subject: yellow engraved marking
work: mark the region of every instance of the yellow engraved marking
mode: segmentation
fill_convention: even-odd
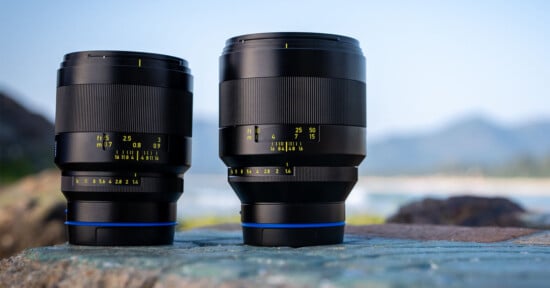
[[[285,49],[288,48],[288,43],[285,43]]]
[[[141,59],[138,59],[138,67],[141,67]]]
[[[137,152],[136,157],[136,161],[139,161],[139,151],[139,150],[135,152]]]

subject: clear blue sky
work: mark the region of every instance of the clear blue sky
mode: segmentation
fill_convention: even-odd
[[[377,137],[395,132],[407,132],[434,128],[468,114],[481,114],[505,123],[515,123],[550,117],[550,1],[286,1],[60,1],[12,1],[2,0],[0,6],[0,88],[12,93],[29,107],[53,120],[55,111],[56,71],[64,54],[75,51],[101,49],[146,51],[177,56],[188,60],[195,78],[194,109],[196,116],[217,119],[218,101],[218,58],[227,38],[241,34],[274,31],[306,31],[344,34],[358,39],[367,57],[368,125],[369,135]]]

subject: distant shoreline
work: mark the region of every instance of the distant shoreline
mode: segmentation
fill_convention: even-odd
[[[425,195],[429,191],[439,194],[457,195],[470,194],[489,196],[550,196],[550,178],[531,178],[521,177],[515,178],[511,177],[507,178],[496,177],[472,176],[430,175],[423,176],[360,176],[357,185],[365,187],[371,193],[390,191],[398,191],[410,194],[414,194]]]
[[[470,176],[436,175],[426,175],[422,176],[360,176],[353,190],[363,190],[362,192],[371,194],[378,193],[400,193],[412,195],[419,195],[423,196],[432,194],[437,195],[463,195],[467,194],[487,196],[517,197],[526,196],[546,196],[550,197],[550,178],[504,177]],[[185,175],[185,179],[192,179],[200,182],[207,181],[213,185],[212,181],[216,182],[221,188],[230,189],[226,182],[226,175],[220,174],[195,174],[191,173]]]

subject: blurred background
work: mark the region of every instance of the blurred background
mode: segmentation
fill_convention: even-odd
[[[55,109],[56,73],[64,54],[81,50],[132,50],[172,55],[188,59],[194,78],[193,164],[185,176],[185,192],[178,202],[182,228],[225,222],[238,222],[239,200],[226,182],[225,168],[218,156],[217,122],[218,112],[218,59],[226,39],[241,34],[278,31],[300,31],[342,34],[358,39],[367,58],[367,157],[360,167],[360,179],[347,201],[348,223],[359,224],[395,221],[465,225],[522,225],[544,227],[550,222],[550,80],[550,2],[546,1],[287,1],[202,1],[0,1],[0,250],[12,251],[21,245],[43,245],[55,242],[62,230],[64,199],[59,190],[59,173],[53,164],[53,125]],[[493,217],[494,222],[464,220],[464,214],[457,207],[468,207],[469,213],[493,211],[482,217]],[[520,215],[507,222],[498,217],[503,210],[506,215]],[[440,216],[446,207],[456,207],[454,215]],[[421,214],[433,208],[441,219],[430,219],[438,216]],[[54,232],[33,234],[29,230]]]

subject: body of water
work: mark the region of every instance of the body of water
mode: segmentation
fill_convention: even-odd
[[[428,197],[441,199],[457,195],[474,195],[492,197],[506,197],[521,205],[528,210],[534,212],[550,213],[550,179],[523,179],[519,178],[503,179],[494,179],[478,177],[450,177],[435,176],[431,177],[361,177],[346,201],[347,214],[371,214],[386,217],[396,212],[401,205]],[[238,214],[240,210],[240,201],[227,182],[227,177],[223,175],[213,175],[185,174],[185,192],[178,202],[178,217],[195,217],[211,215],[229,216]]]

